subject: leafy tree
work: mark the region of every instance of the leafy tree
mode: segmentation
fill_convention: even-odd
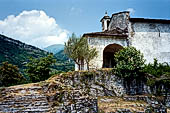
[[[43,57],[35,59],[31,58],[29,63],[26,64],[27,69],[25,71],[29,77],[31,82],[37,82],[48,79],[50,76],[51,69],[52,65],[57,61],[54,59],[52,54],[48,55],[47,57]]]
[[[80,69],[80,64],[81,66],[80,61],[83,59],[81,58],[80,58],[78,53],[81,52],[79,48],[78,47],[79,43],[78,45],[79,39],[80,38],[76,37],[77,36],[73,33],[71,37],[69,39],[65,44],[64,51],[65,54],[69,56],[68,57],[72,59],[79,67]]]
[[[126,47],[116,53],[115,56],[115,60],[116,64],[115,69],[115,73],[119,76],[124,78],[133,77],[133,78],[137,77],[142,70],[144,66],[145,61],[143,57],[143,55],[139,50],[135,50],[137,49],[133,47]]]
[[[95,48],[90,48],[87,41],[87,38],[81,37],[82,38],[75,37],[77,36],[73,33],[71,37],[69,39],[65,44],[65,46],[64,51],[66,55],[67,53],[68,57],[70,57],[78,66],[80,71],[81,69],[81,65],[84,64],[84,61],[87,65],[88,70],[89,68],[89,63],[96,55],[97,57],[97,52]]]
[[[3,62],[1,67],[0,65],[0,86],[8,86],[20,84],[24,79],[24,77],[20,74],[19,69],[17,66],[7,63],[9,62],[4,62]]]
[[[96,48],[89,47],[88,43],[87,38],[82,37],[80,42],[84,43],[80,46],[82,46],[82,53],[83,51],[82,55],[84,56],[84,59],[87,65],[87,69],[89,70],[89,62],[96,57],[98,53],[96,49]]]

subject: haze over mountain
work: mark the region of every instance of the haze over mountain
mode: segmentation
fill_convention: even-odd
[[[60,44],[53,44],[55,45],[51,45],[43,49],[51,53],[55,54],[61,51],[62,50],[64,50],[64,45]]]

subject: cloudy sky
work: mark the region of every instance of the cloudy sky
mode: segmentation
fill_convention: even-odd
[[[90,32],[101,31],[101,27],[100,20],[104,15],[104,14],[107,9],[108,15],[121,11],[127,10],[131,11],[131,17],[153,18],[170,19],[170,0],[0,0],[0,33],[15,39],[19,40],[28,44],[31,44],[38,47],[43,48],[53,44],[63,44],[68,38],[73,31],[78,35],[82,35],[84,33]]]

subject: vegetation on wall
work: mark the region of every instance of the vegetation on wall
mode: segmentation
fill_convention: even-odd
[[[170,75],[170,65],[169,67],[168,63],[158,63],[158,60],[156,59],[154,59],[154,63],[152,64],[153,63],[146,64],[144,68],[144,72],[148,72],[146,73],[153,75],[155,77],[161,77],[163,75]]]
[[[151,87],[151,89],[157,91],[154,93],[159,94],[164,93],[168,93],[170,90],[170,65],[169,67],[168,63],[159,63],[157,59],[154,59],[154,63],[145,64],[145,66],[143,70],[144,72],[148,74],[147,79],[147,85]]]
[[[115,56],[116,65],[114,68],[114,73],[118,76],[124,79],[127,84],[130,85],[133,80],[140,84],[141,81],[146,82],[147,85],[151,87],[152,92],[156,93],[154,94],[159,94],[166,93],[170,92],[170,65],[169,67],[168,63],[158,63],[158,59],[154,59],[154,63],[145,64],[144,65],[145,61],[141,52],[133,47],[125,47],[125,48],[116,53]]]

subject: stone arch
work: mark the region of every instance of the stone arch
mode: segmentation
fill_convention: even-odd
[[[103,66],[101,67],[106,68],[113,68],[115,66],[114,55],[115,53],[119,51],[119,50],[123,48],[121,45],[117,44],[110,44],[106,46],[103,51]]]

